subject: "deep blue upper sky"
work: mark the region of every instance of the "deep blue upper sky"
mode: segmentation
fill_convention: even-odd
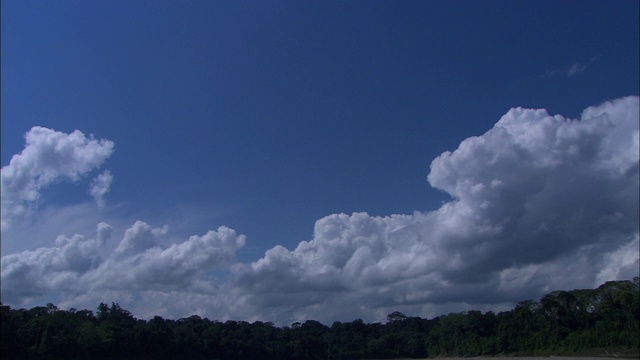
[[[248,236],[249,244],[240,253],[250,261],[277,243],[292,248],[312,236],[314,221],[331,213],[365,211],[375,216],[435,209],[449,196],[431,188],[426,180],[431,161],[444,151],[455,149],[462,139],[486,132],[511,107],[545,108],[551,113],[577,118],[585,107],[618,97],[638,94],[638,1],[337,1],[9,1],[2,1],[2,166],[24,147],[23,135],[35,124],[67,133],[76,130],[115,142],[115,152],[105,164],[115,178],[106,200],[127,220],[143,219],[157,227],[167,223],[185,236],[225,224]],[[85,189],[64,181],[43,191],[42,206],[70,204],[88,199]],[[12,249],[27,250],[26,242]]]
[[[63,308],[94,308],[101,302],[116,302],[140,317],[162,316],[175,319],[195,314],[212,319],[261,320],[284,324],[307,319],[382,321],[392,310],[426,317],[470,309],[499,311],[556,289],[585,288],[638,275],[638,185],[639,1],[198,1],[51,1],[5,0],[1,4],[1,149],[2,261],[0,301],[15,308],[54,303]]]

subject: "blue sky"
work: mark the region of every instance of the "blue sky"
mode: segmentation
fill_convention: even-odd
[[[3,302],[16,306],[40,305],[51,301],[70,306],[94,308],[99,301],[117,301],[140,317],[156,313],[172,318],[197,312],[212,318],[260,319],[284,323],[293,319],[349,320],[352,314],[373,321],[398,308],[423,317],[470,307],[494,309],[540,294],[550,286],[587,287],[607,277],[637,276],[637,244],[638,222],[619,224],[579,244],[570,228],[520,244],[532,223],[548,226],[547,214],[571,217],[589,205],[606,209],[582,221],[619,216],[637,219],[637,173],[627,171],[621,183],[586,172],[600,165],[561,168],[572,176],[544,175],[545,190],[537,192],[523,181],[496,199],[480,201],[462,188],[489,173],[506,175],[488,180],[497,190],[510,173],[537,180],[531,166],[501,163],[500,146],[517,145],[489,132],[511,108],[546,109],[549,116],[562,114],[558,129],[581,117],[586,108],[602,105],[628,125],[626,141],[618,130],[584,130],[578,134],[602,134],[603,143],[617,143],[621,148],[609,151],[637,168],[637,157],[622,154],[637,145],[638,47],[638,3],[634,1],[192,1],[113,1],[71,2],[2,1],[2,66]],[[466,246],[471,243],[489,244],[491,238],[445,234],[432,219],[451,211],[450,220],[463,213],[453,205],[476,203],[480,209],[493,201],[504,205],[536,199],[512,229],[494,215],[477,215],[503,233],[493,236],[513,246],[485,245],[510,260],[496,268]],[[64,234],[69,246],[99,240],[89,262],[60,271],[92,284],[59,289],[61,278],[51,277],[29,291],[21,291],[41,273],[52,270],[24,259],[52,256],[65,246]],[[134,264],[145,259],[155,264],[154,249],[192,248],[191,235],[201,236],[208,257],[194,262],[190,272],[180,271],[175,259],[162,270],[134,270]],[[590,260],[618,259],[623,269],[594,268],[553,284],[542,274],[577,253]],[[469,265],[443,272],[419,265],[431,261],[416,248],[442,249],[439,256]],[[493,163],[478,152],[465,158],[465,139],[476,136],[495,152]],[[115,275],[109,264],[117,264],[132,278],[119,287],[96,285]],[[556,137],[517,139],[542,145],[530,148],[533,157],[562,142]],[[221,304],[246,304],[215,307],[204,305],[214,288],[230,294]],[[361,238],[378,239],[381,253],[368,253],[358,246]],[[583,143],[577,134],[573,145],[550,152],[559,160]],[[413,246],[396,249],[410,235],[392,235],[411,227]],[[34,277],[12,276],[11,264],[18,264]],[[305,245],[323,265],[310,270]],[[576,182],[574,195],[559,196],[555,191]],[[495,290],[492,299],[473,298],[478,289]],[[399,263],[417,264],[396,277],[391,276]],[[77,150],[74,156],[56,150],[61,142]],[[334,222],[339,235],[333,238],[322,230]],[[360,255],[379,268],[355,266]],[[360,303],[359,309],[326,310],[349,303]],[[532,111],[513,118],[541,121]],[[447,166],[443,152],[460,150]],[[415,295],[408,289],[431,288],[431,294]],[[140,305],[151,296],[160,305],[149,308]],[[145,232],[144,245],[126,247]],[[352,252],[348,260],[333,262],[342,251]],[[596,188],[604,194],[597,199],[584,200]],[[130,247],[138,250],[128,262],[122,257]],[[467,284],[468,292],[456,294],[455,284]],[[338,237],[350,244],[350,251],[335,244]],[[601,152],[595,151],[591,162],[605,161]],[[100,223],[109,224],[109,231],[95,233]],[[32,151],[25,143],[26,133],[32,133]],[[513,195],[525,188],[532,192],[523,198]],[[12,157],[23,152],[22,160],[10,165]],[[523,285],[509,288],[506,278]],[[192,301],[173,300],[179,293]],[[29,182],[32,198],[23,194]],[[293,290],[274,279],[286,279]],[[462,229],[470,222],[450,225]],[[382,299],[367,304],[366,297]]]

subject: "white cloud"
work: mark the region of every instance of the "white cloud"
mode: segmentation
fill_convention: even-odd
[[[93,307],[100,301],[116,301],[139,316],[183,317],[194,313],[216,319],[270,320],[280,324],[312,318],[326,322],[362,318],[368,321],[380,320],[396,309],[413,315],[432,316],[450,311],[504,309],[512,302],[537,297],[551,290],[593,286],[606,280],[627,278],[638,274],[638,138],[638,97],[627,97],[586,109],[579,121],[550,115],[544,110],[512,108],[485,134],[463,140],[455,151],[445,152],[432,161],[428,181],[434,187],[447,193],[453,198],[435,211],[377,217],[362,213],[328,215],[315,223],[313,237],[291,250],[276,245],[253,263],[234,263],[236,252],[244,246],[245,237],[226,227],[164,247],[159,245],[169,229],[138,222],[125,231],[120,243],[107,247],[113,228],[100,224],[96,241],[79,236],[59,238],[55,246],[2,257],[3,298],[22,304],[47,294],[61,294],[63,305]],[[230,275],[223,278],[218,269]]]
[[[108,170],[106,170],[96,177],[93,181],[90,188],[90,195],[95,198],[96,203],[100,208],[104,208],[105,204],[104,197],[109,190],[113,179],[112,173]]]
[[[3,256],[2,261],[2,285],[3,301],[10,303],[20,303],[52,293],[75,294],[101,293],[108,291],[159,289],[166,291],[188,288],[196,290],[201,286],[197,277],[227,266],[235,257],[235,253],[245,244],[245,236],[236,234],[234,230],[222,226],[216,231],[210,231],[201,236],[192,236],[185,241],[162,249],[157,244],[157,238],[166,234],[168,228],[152,228],[144,222],[137,222],[126,231],[116,250],[108,254],[104,243],[111,239],[112,227],[104,222],[98,225],[96,239],[87,239],[79,234],[69,238],[60,235],[56,240],[55,246]]]
[[[73,291],[78,286],[78,282],[86,272],[94,268],[103,261],[100,255],[100,249],[110,230],[108,224],[100,223],[98,227],[98,239],[87,239],[81,235],[75,235],[70,238],[61,235],[56,239],[54,247],[47,248],[43,247],[35,250],[2,256],[1,274],[3,299],[20,299],[43,295],[48,292],[61,291]]]
[[[114,252],[114,256],[120,258],[124,258],[129,256],[133,256],[155,246],[156,246],[156,237],[159,235],[163,235],[167,231],[162,229],[153,229],[147,224],[141,221],[137,221],[132,227],[126,230],[124,237]]]
[[[36,206],[40,195],[40,190],[59,179],[67,179],[73,181],[78,181],[82,175],[100,166],[113,152],[114,143],[104,139],[97,140],[91,136],[87,137],[81,132],[77,130],[69,134],[55,131],[51,129],[35,126],[25,134],[25,147],[21,153],[13,156],[9,164],[1,169],[2,230],[4,231],[28,214],[31,209]]]
[[[151,229],[146,223],[136,222],[133,227],[127,230],[123,239],[110,258],[94,270],[87,274],[86,278],[91,284],[91,288],[108,289],[158,289],[169,290],[190,287],[198,275],[204,275],[208,272],[228,265],[235,257],[235,252],[245,245],[245,235],[239,235],[233,230],[223,226],[214,231],[210,231],[201,236],[192,236],[187,240],[181,243],[175,244],[163,249],[157,246],[156,237],[166,234],[167,228]]]

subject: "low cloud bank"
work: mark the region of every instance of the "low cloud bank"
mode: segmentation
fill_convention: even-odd
[[[197,279],[208,272],[223,268],[233,262],[236,253],[245,243],[245,236],[236,234],[234,230],[222,226],[216,231],[210,231],[201,236],[192,236],[184,241],[165,248],[158,247],[157,240],[167,232],[167,228],[154,228],[143,222],[138,221],[127,231],[115,250],[108,257],[103,255],[105,242],[111,239],[112,227],[105,223],[99,223],[95,240],[79,235],[68,238],[60,235],[56,240],[54,247],[36,249],[2,257],[2,299],[20,303],[33,298],[45,298],[52,293],[79,294],[112,290],[120,291],[171,290],[190,291]]]

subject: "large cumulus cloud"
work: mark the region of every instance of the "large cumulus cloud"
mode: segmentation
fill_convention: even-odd
[[[1,169],[1,224],[2,230],[7,230],[12,224],[21,219],[37,204],[41,189],[60,179],[67,179],[73,181],[77,181],[85,174],[101,166],[106,159],[114,152],[114,142],[104,139],[96,139],[92,136],[87,136],[77,130],[69,134],[42,127],[34,126],[25,135],[25,147],[21,153],[13,156],[9,164]]]
[[[234,284],[249,304],[257,304],[254,310],[281,316],[291,312],[300,317],[322,318],[329,308],[356,315],[409,306],[415,312],[429,312],[428,304],[477,305],[515,301],[527,296],[537,296],[550,288],[592,286],[607,276],[626,277],[638,275],[638,97],[628,97],[586,109],[579,121],[550,115],[543,109],[513,108],[483,135],[465,139],[454,152],[444,152],[432,162],[428,180],[431,185],[449,194],[452,199],[436,211],[384,217],[372,217],[365,213],[333,214],[317,221],[312,240],[302,242],[293,250],[275,246],[260,260],[235,267]]]

